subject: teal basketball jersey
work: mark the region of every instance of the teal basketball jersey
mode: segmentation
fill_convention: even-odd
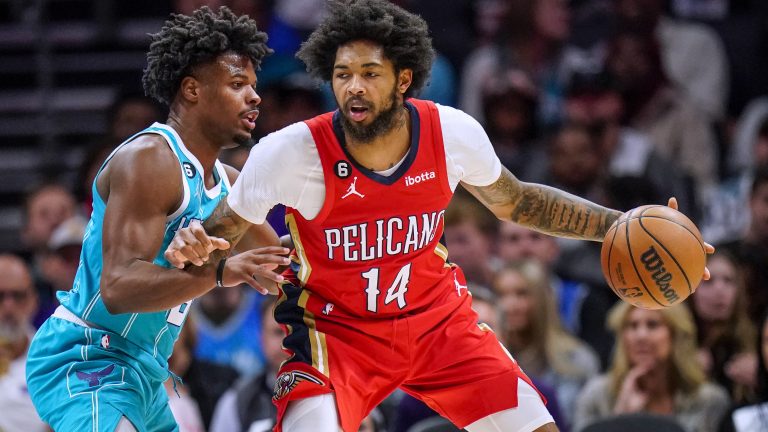
[[[146,359],[154,358],[153,364],[143,364],[142,366],[159,373],[165,373],[168,358],[191,306],[191,301],[165,311],[149,313],[130,313],[114,315],[108,312],[101,298],[100,283],[102,268],[102,228],[106,204],[98,192],[95,179],[92,187],[93,197],[93,211],[84,236],[80,262],[72,290],[68,292],[61,291],[57,293],[60,304],[90,325],[110,331],[131,342],[144,353],[136,358]],[[179,208],[167,217],[163,242],[153,261],[156,266],[171,267],[162,254],[178,229],[187,226],[191,220],[205,220],[213,211],[221,199],[229,193],[230,184],[223,166],[217,159],[215,166],[216,185],[210,189],[205,188],[202,166],[193,154],[187,149],[177,133],[167,125],[155,123],[148,128],[129,138],[107,157],[96,178],[119,149],[131,143],[136,137],[146,134],[157,134],[164,138],[178,159],[183,187],[183,201]]]

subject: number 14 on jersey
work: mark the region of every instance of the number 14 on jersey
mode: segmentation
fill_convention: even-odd
[[[408,290],[408,284],[410,277],[411,264],[409,263],[400,269],[394,280],[388,289],[384,301],[385,306],[396,300],[398,307],[402,310],[406,305],[405,294]],[[367,286],[365,290],[367,295],[367,310],[374,313],[378,311],[378,298],[380,293],[379,286],[379,280],[380,270],[377,266],[363,273],[362,277],[367,280]]]

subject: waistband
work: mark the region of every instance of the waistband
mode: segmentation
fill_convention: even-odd
[[[60,304],[55,310],[51,316],[54,317],[65,320],[83,327],[104,330],[100,327],[86,322],[65,307]]]

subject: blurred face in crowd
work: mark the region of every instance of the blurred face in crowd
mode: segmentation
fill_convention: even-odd
[[[604,123],[611,124],[618,124],[621,120],[623,113],[623,104],[620,94],[616,92],[608,90],[588,92],[570,95],[565,99],[565,109],[567,118],[572,121],[591,126],[593,126]]]
[[[631,366],[640,365],[652,365],[664,363],[670,358],[672,347],[672,332],[663,319],[661,312],[652,310],[633,308],[627,313],[621,336]]]
[[[750,229],[753,239],[763,241],[768,240],[768,183],[764,183],[755,190],[750,199],[751,221]]]
[[[732,314],[738,292],[737,277],[737,268],[729,259],[721,255],[714,255],[707,260],[707,265],[710,270],[711,276],[710,280],[703,280],[693,296],[693,305],[699,317],[705,321],[716,322],[726,322]]]
[[[466,220],[459,223],[445,227],[445,237],[448,248],[451,261],[455,262],[460,265],[467,275],[467,278],[471,280],[476,273],[480,272],[487,267],[489,257],[491,250],[491,240],[470,220]]]
[[[111,127],[111,132],[114,138],[118,141],[122,141],[134,134],[142,130],[154,122],[162,120],[160,110],[151,101],[138,98],[132,98],[121,103],[115,112]]]
[[[402,110],[402,94],[410,84],[411,71],[407,69],[396,73],[393,63],[385,56],[383,47],[370,41],[356,40],[341,46],[337,50],[331,82],[333,90],[341,115],[341,124],[346,134],[359,143],[368,143],[392,130],[394,122]]]
[[[8,342],[14,341],[27,336],[28,326],[37,309],[37,298],[31,275],[25,263],[18,257],[6,255],[0,255],[0,302],[0,337]]]
[[[540,34],[550,40],[559,41],[564,41],[568,37],[570,30],[570,16],[568,6],[566,0],[538,0],[535,9],[535,20],[537,29]]]
[[[488,326],[497,331],[499,330],[499,313],[496,304],[478,298],[473,296],[472,301],[472,309],[478,314],[478,322],[487,324]]]
[[[576,128],[566,128],[559,133],[553,143],[551,155],[551,171],[554,179],[568,190],[576,192],[582,192],[591,185],[598,176],[601,160],[597,144],[593,142],[591,137],[585,130]]]
[[[623,20],[641,28],[648,30],[652,30],[656,25],[663,12],[663,0],[618,0],[616,4],[618,16]]]
[[[533,294],[526,281],[521,274],[513,270],[502,270],[496,277],[494,288],[499,299],[498,303],[502,311],[504,321],[507,331],[518,332],[523,332],[527,330],[530,325],[530,316],[534,308],[534,301]]]
[[[31,248],[41,248],[46,245],[53,231],[60,223],[74,215],[75,211],[75,200],[72,194],[61,186],[51,185],[40,190],[31,197],[27,203],[26,212],[26,221],[23,233],[23,238],[26,245]]]
[[[282,349],[282,342],[285,335],[280,325],[276,322],[271,313],[267,313],[262,320],[262,330],[261,339],[263,351],[265,355],[266,361],[271,369],[276,372],[282,361],[286,359],[287,355]]]
[[[217,324],[222,323],[232,315],[239,305],[243,297],[243,287],[239,286],[228,287],[211,290],[200,298],[199,303],[202,311],[208,319]]]
[[[526,228],[512,222],[504,222],[500,224],[499,235],[497,241],[497,254],[506,262],[514,262],[529,259],[533,259],[538,261],[546,266],[552,265],[558,254],[559,249],[554,238],[546,235]]]

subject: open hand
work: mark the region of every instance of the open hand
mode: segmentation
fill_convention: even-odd
[[[226,240],[221,238],[208,235],[199,221],[193,220],[188,227],[177,230],[176,234],[164,253],[165,259],[173,266],[181,269],[189,262],[196,266],[201,266],[207,262],[210,253],[215,250],[226,250],[230,248],[230,243]]]
[[[278,267],[289,264],[290,260],[285,255],[291,251],[285,247],[271,246],[251,250],[229,257],[226,262],[222,276],[222,284],[227,287],[245,283],[251,286],[262,294],[278,294],[277,285],[285,279],[275,271]]]
[[[668,201],[668,207],[678,211],[678,205],[677,201],[675,197],[671,197]],[[703,242],[704,248],[706,254],[713,254],[715,250],[714,246],[708,243]],[[711,275],[709,269],[705,266],[703,278],[705,280],[709,280]]]

